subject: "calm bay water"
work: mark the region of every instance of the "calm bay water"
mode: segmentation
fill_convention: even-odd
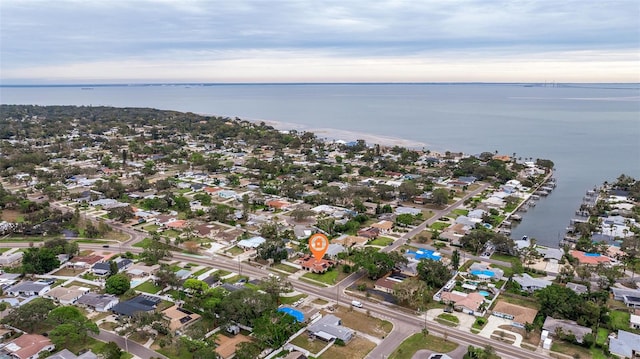
[[[524,216],[524,222],[513,230],[514,239],[526,235],[537,238],[538,243],[555,246],[586,191],[606,180],[611,181],[622,173],[640,178],[640,86],[615,84],[548,87],[528,87],[512,84],[366,84],[244,85],[97,86],[85,91],[79,87],[0,87],[0,104],[74,105],[147,107],[279,122],[278,127],[305,130],[332,129],[354,132],[340,135],[346,140],[358,139],[358,133],[403,138],[437,151],[462,151],[472,154],[497,150],[501,153],[524,158],[548,158],[555,162],[558,185],[555,191]]]

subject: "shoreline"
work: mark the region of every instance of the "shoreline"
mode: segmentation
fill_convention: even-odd
[[[272,120],[254,119],[240,118],[255,123],[265,122],[265,125],[271,126],[278,130],[294,131],[302,131],[314,133],[319,139],[330,140],[334,141],[341,140],[348,142],[360,139],[365,140],[368,145],[375,144],[392,147],[397,146],[415,150],[419,150],[430,147],[428,143],[404,139],[399,137],[379,135],[370,133],[364,133],[353,131],[330,128],[321,128],[323,127],[314,128],[299,124]]]

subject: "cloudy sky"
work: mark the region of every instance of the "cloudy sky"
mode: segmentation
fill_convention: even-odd
[[[435,0],[380,1],[376,0],[302,1],[255,0],[189,1],[102,0],[48,1],[1,0],[0,5],[0,84],[58,83],[215,82],[493,82],[640,82],[640,0],[522,0],[516,1],[482,0],[455,1]]]

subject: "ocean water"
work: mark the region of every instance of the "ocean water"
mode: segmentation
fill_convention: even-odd
[[[611,181],[623,173],[640,178],[640,84],[600,84],[549,86],[526,86],[518,84],[325,84],[193,85],[112,86],[81,86],[92,90],[71,86],[45,87],[0,87],[0,102],[6,104],[75,105],[149,107],[266,121],[282,129],[311,130],[320,136],[352,140],[369,135],[401,139],[408,145],[438,151],[461,151],[474,154],[489,150],[524,158],[547,158],[555,162],[558,185],[554,192],[525,214],[523,222],[512,231],[514,239],[526,235],[537,239],[540,244],[556,246],[586,191],[605,181]]]

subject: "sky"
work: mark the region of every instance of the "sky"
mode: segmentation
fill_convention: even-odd
[[[301,1],[257,0],[192,1],[188,0],[72,0],[41,1],[0,0],[0,84],[138,83],[189,82],[253,83],[258,82],[539,82],[640,82],[640,0],[524,0],[512,1],[490,0],[388,0],[317,0]]]

